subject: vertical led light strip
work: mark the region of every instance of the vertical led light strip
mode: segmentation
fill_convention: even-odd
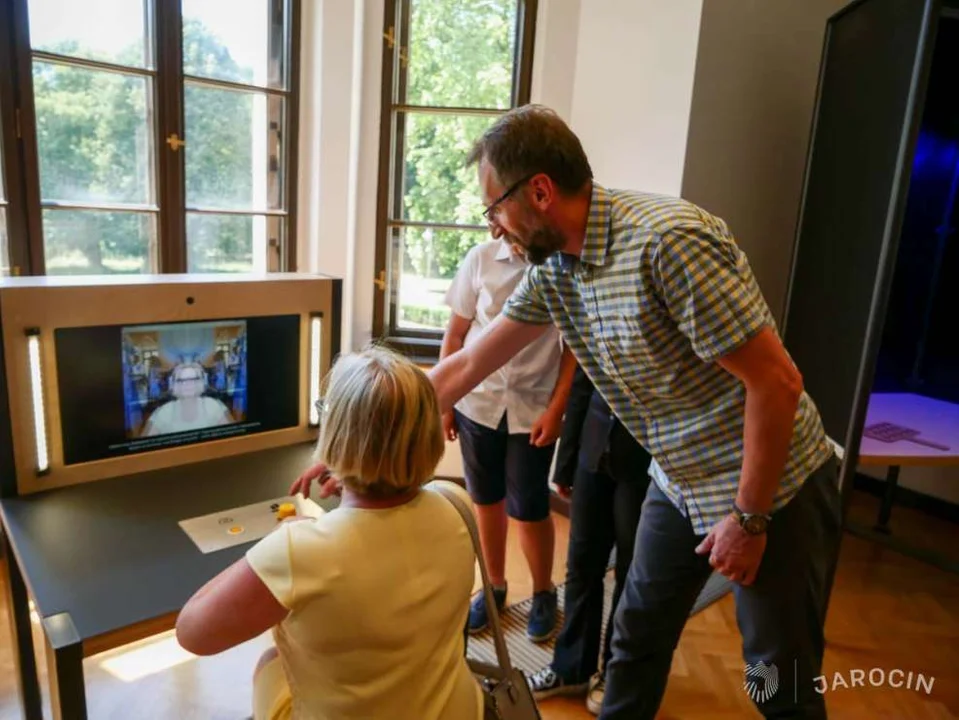
[[[321,316],[312,315],[310,325],[310,347],[309,370],[310,375],[309,416],[309,423],[312,428],[318,426],[320,419],[317,404],[320,398],[320,378],[321,344],[322,323]]]
[[[29,362],[36,451],[37,474],[43,474],[49,471],[49,456],[47,440],[45,411],[43,399],[43,379],[40,346],[40,332],[38,328],[31,328],[26,331],[27,338]]]

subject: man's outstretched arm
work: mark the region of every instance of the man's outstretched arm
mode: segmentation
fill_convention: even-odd
[[[501,314],[492,322],[469,348],[461,349],[444,358],[427,373],[439,397],[441,414],[450,411],[457,401],[478,385],[482,380],[501,367],[512,357],[543,334],[551,325],[526,323],[509,319]],[[320,497],[324,498],[341,491],[340,480],[332,476],[324,463],[316,463],[301,474],[290,488],[290,495],[301,493],[308,498],[312,482],[318,479],[321,485]]]
[[[441,412],[447,412],[464,396],[524,348],[540,337],[551,326],[542,324],[533,324],[516,321],[501,314],[490,323],[481,335],[468,348],[462,349],[443,359],[428,372],[439,399]]]

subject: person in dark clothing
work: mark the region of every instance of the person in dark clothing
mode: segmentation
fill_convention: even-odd
[[[613,614],[632,560],[634,541],[642,505],[649,483],[650,456],[615,416],[582,369],[577,368],[566,411],[556,461],[554,480],[561,495],[571,498],[569,541],[565,590],[565,621],[557,638],[552,663],[531,676],[530,685],[537,700],[556,695],[586,695],[587,708],[596,715],[601,708],[605,686],[604,669],[609,658]],[[614,592],[600,661],[600,645],[604,599],[604,582],[611,551],[615,547],[616,552]]]

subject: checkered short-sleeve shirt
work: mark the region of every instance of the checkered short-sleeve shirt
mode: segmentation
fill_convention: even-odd
[[[704,534],[733,507],[742,468],[745,392],[742,383],[715,362],[766,327],[777,327],[744,255],[723,221],[682,199],[644,193],[610,190],[594,183],[584,247],[578,258],[557,253],[543,265],[530,269],[502,311],[516,321],[557,325],[577,359],[622,422],[654,457],[652,476],[675,505],[690,519],[695,532]],[[804,392],[797,410],[789,456],[782,481],[773,502],[776,510],[796,494],[807,476],[834,454],[814,403]]]

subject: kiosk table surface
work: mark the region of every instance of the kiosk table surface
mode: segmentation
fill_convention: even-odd
[[[310,463],[312,444],[290,446],[57,489],[47,492],[0,500],[4,525],[40,617],[69,613],[82,641],[179,611],[196,590],[243,555],[253,542],[203,554],[179,525],[180,520],[286,495],[293,481]]]

